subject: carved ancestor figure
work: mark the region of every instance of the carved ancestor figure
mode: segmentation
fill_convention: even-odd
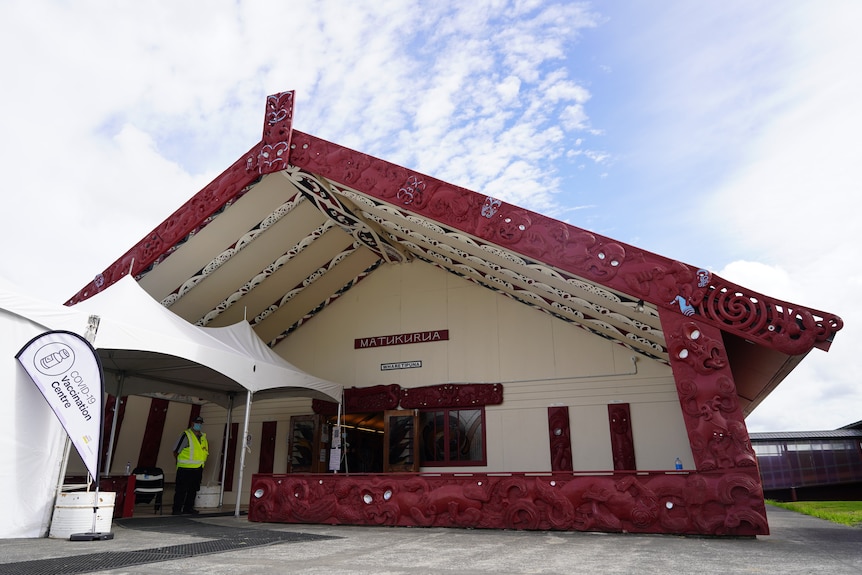
[[[610,422],[611,437],[613,460],[615,470],[632,470],[636,469],[636,464],[629,409],[627,404],[612,404],[608,406]]]
[[[749,467],[755,465],[756,460],[745,425],[738,417],[739,408],[733,383],[722,375],[712,387],[714,394],[707,399],[699,399],[700,389],[693,381],[686,381],[678,384],[683,409],[689,417],[697,418],[697,426],[689,434],[692,451],[698,461],[698,468],[704,470],[733,467]]]

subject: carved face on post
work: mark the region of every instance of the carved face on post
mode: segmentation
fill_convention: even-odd
[[[719,343],[704,335],[694,322],[689,322],[682,327],[669,344],[669,352],[690,366],[697,372],[703,374],[708,374],[723,368],[727,365],[727,360]]]

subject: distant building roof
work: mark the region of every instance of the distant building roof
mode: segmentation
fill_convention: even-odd
[[[849,429],[862,429],[862,421],[857,421],[857,422],[849,424],[838,429],[846,430]]]
[[[759,433],[750,433],[750,438],[752,442],[763,442],[817,439],[862,438],[862,429],[850,429],[843,428],[836,430],[810,431],[761,432]]]

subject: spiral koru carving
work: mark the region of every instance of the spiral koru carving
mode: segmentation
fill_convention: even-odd
[[[843,322],[839,316],[823,313],[764,296],[758,293],[747,290],[713,275],[711,289],[707,293],[700,307],[700,312],[705,316],[718,321],[734,331],[771,342],[778,350],[791,355],[805,353],[816,344],[830,340],[835,333],[843,327]]]

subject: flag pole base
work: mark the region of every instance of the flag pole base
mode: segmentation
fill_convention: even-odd
[[[113,540],[115,535],[111,532],[87,532],[85,533],[77,533],[71,534],[69,540],[72,541],[86,541],[109,540]]]

